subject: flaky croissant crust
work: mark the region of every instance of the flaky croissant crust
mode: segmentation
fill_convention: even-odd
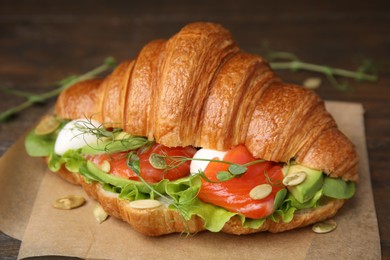
[[[321,170],[332,176],[354,181],[358,180],[357,167],[358,159],[354,146],[338,128],[334,120],[326,110],[322,101],[314,92],[295,85],[283,83],[270,68],[267,62],[261,57],[245,53],[239,49],[229,32],[221,26],[213,23],[193,23],[186,26],[170,39],[152,41],[143,48],[135,59],[121,63],[109,76],[102,80],[90,80],[82,82],[68,89],[61,94],[56,104],[56,114],[61,117],[71,119],[90,117],[103,123],[107,126],[122,127],[127,133],[143,136],[167,146],[193,146],[219,150],[226,150],[238,144],[244,144],[254,157],[279,162],[287,162],[292,159],[305,166]]]

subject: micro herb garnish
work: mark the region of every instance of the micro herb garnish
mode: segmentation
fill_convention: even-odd
[[[56,83],[57,88],[47,92],[39,94],[36,94],[27,92],[11,90],[1,90],[9,94],[26,98],[27,100],[24,102],[1,113],[0,114],[0,123],[5,122],[12,116],[26,109],[34,104],[42,103],[51,98],[56,96],[66,89],[79,82],[84,80],[91,79],[116,66],[116,61],[111,57],[105,59],[103,64],[89,71],[84,74],[78,76],[74,75],[66,78]]]
[[[264,175],[266,178],[267,183],[271,185],[272,186],[280,186],[278,185],[282,184],[282,180],[276,180],[276,181],[272,178],[269,176],[267,170],[266,172],[265,170]]]
[[[277,70],[281,70],[288,69],[294,71],[304,70],[314,72],[320,73],[324,75],[328,78],[329,82],[339,90],[345,91],[351,89],[350,85],[346,84],[339,83],[336,77],[338,76],[346,78],[351,78],[359,82],[366,81],[370,82],[374,82],[378,80],[378,76],[376,71],[373,65],[370,61],[366,61],[354,71],[338,68],[334,68],[329,66],[323,65],[319,65],[302,61],[295,54],[287,52],[271,51],[265,45],[265,57],[269,62],[272,69]]]
[[[103,128],[103,124],[99,124],[97,127],[93,122],[92,119],[86,117],[85,120],[81,121],[81,120],[76,122],[75,125],[75,129],[76,129],[81,133],[75,136],[89,134],[96,136],[99,140],[100,139],[104,137],[110,138],[113,137],[113,132],[111,132]]]
[[[171,156],[164,154],[151,154],[149,161],[152,166],[157,169],[162,169],[160,170],[168,171],[178,167],[188,161],[202,161],[215,162],[229,164],[228,171],[221,171],[216,174],[217,179],[221,182],[227,181],[235,177],[239,177],[243,175],[247,171],[247,167],[258,163],[265,162],[265,160],[257,160],[244,164],[238,164],[227,161],[210,159],[196,158],[192,158],[181,156]],[[201,171],[199,171],[199,175],[204,179],[209,182],[217,182],[211,180]]]
[[[234,175],[228,171],[221,171],[216,174],[217,179],[222,182],[227,181],[235,177],[235,175]],[[206,175],[201,175],[202,177]]]
[[[134,152],[133,151],[129,152],[127,156],[127,160],[126,162],[128,167],[132,170],[138,175],[140,174],[140,159],[138,155]],[[149,186],[148,183],[147,186]]]
[[[94,124],[91,118],[85,118],[85,120],[76,122],[75,127],[80,133],[75,136],[83,136],[83,139],[86,134],[93,135],[97,137],[97,142],[96,147],[89,144],[87,146],[93,150],[100,151],[107,153],[117,152],[119,148],[119,150],[124,151],[140,149],[144,151],[150,148],[150,146],[155,142],[147,140],[147,138],[139,136],[134,136],[126,133],[120,128],[113,128],[108,130],[101,124],[98,125]],[[119,146],[115,146],[115,144],[120,144]],[[103,145],[103,147],[100,146]]]

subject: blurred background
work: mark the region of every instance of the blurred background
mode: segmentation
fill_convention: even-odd
[[[220,23],[230,31],[243,50],[273,59],[270,51],[287,52],[289,56],[294,55],[305,62],[356,71],[363,64],[368,72],[379,77],[375,82],[361,82],[341,77],[336,78],[338,84],[348,84],[348,90],[342,90],[324,74],[306,71],[276,70],[285,81],[301,84],[307,79],[314,77],[322,83],[314,89],[323,99],[363,103],[365,110],[365,119],[370,167],[380,230],[383,256],[390,255],[390,229],[388,219],[390,212],[387,200],[389,183],[388,160],[390,149],[390,69],[389,65],[390,51],[390,1],[256,1],[242,0],[215,1],[205,0],[191,1],[175,0],[163,1],[65,0],[24,0],[14,1],[0,0],[0,113],[23,102],[25,98],[6,93],[13,90],[42,93],[55,89],[57,82],[72,75],[82,74],[101,64],[108,57],[113,57],[118,61],[134,58],[139,50],[150,40],[169,37],[186,24],[195,21],[207,21]],[[33,105],[0,125],[0,156],[39,119],[56,102],[54,97],[41,104]],[[0,233],[0,258],[16,258],[20,242]]]

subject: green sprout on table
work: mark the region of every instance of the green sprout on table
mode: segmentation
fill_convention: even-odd
[[[75,84],[82,81],[94,78],[99,75],[106,71],[115,67],[117,62],[111,57],[105,59],[103,64],[81,75],[77,76],[74,75],[66,78],[60,81],[56,84],[57,88],[47,92],[39,94],[32,93],[14,90],[4,89],[2,91],[10,94],[26,98],[26,101],[1,113],[0,114],[0,123],[8,120],[14,115],[22,111],[35,104],[43,103],[49,99],[58,96],[61,92]]]
[[[359,82],[367,81],[370,82],[376,82],[378,79],[375,69],[373,65],[370,61],[366,61],[354,71],[322,65],[305,62],[299,59],[295,54],[287,52],[273,51],[268,50],[265,53],[266,58],[270,63],[271,68],[275,70],[282,70],[289,69],[287,70],[297,71],[302,70],[319,73],[325,75],[333,86],[335,86],[339,90],[344,91],[350,89],[350,85],[346,84],[339,83],[336,78],[337,77],[351,78]],[[319,83],[318,81],[317,86],[313,85],[312,88],[318,87]]]

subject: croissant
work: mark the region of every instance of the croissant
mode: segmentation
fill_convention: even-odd
[[[239,145],[244,145],[253,156],[269,161],[286,163],[292,160],[303,166],[320,170],[328,176],[354,182],[358,180],[357,166],[358,158],[354,146],[338,128],[333,118],[326,110],[323,102],[314,92],[293,84],[284,83],[272,70],[267,62],[262,57],[244,52],[238,47],[228,30],[217,24],[200,22],[189,24],[168,40],[156,40],[145,45],[134,60],[124,61],[106,78],[83,81],[64,91],[59,97],[55,107],[55,114],[59,117],[69,119],[92,117],[107,127],[117,127],[132,135],[143,136],[160,144],[170,147],[179,147],[191,146],[223,151]],[[128,201],[110,195],[97,183],[86,182],[80,175],[61,169],[58,174],[70,181],[82,185],[89,194],[100,202],[108,213],[128,222],[137,230],[145,234],[154,236],[185,231],[187,227],[192,233],[205,230],[203,220],[196,216],[185,222],[177,211],[161,207],[143,210],[134,209],[128,206]],[[332,199],[314,209],[298,211],[289,223],[274,222],[268,219],[260,228],[243,227],[238,217],[234,217],[225,224],[222,231],[227,233],[242,234],[264,231],[278,232],[308,225],[332,217],[344,203],[344,199]]]

